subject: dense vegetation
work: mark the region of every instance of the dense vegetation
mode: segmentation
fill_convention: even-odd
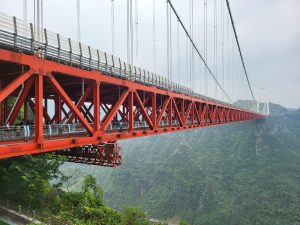
[[[73,171],[74,181],[69,183],[69,188],[78,189],[78,181],[84,174],[92,172],[103,186],[106,200],[111,207],[121,210],[128,204],[140,206],[153,218],[178,220],[182,218],[195,225],[241,224],[292,225],[300,224],[300,111],[289,111],[277,105],[271,105],[270,109],[272,114],[267,120],[253,121],[235,124],[164,135],[150,137],[123,142],[124,163],[120,168],[112,169],[67,164],[63,166],[65,172]]]
[[[74,224],[97,225],[119,225],[123,224],[130,225],[146,225],[150,224],[146,214],[140,208],[134,207],[125,207],[123,214],[105,205],[103,198],[103,191],[97,183],[95,178],[90,175],[84,176],[81,188],[76,191],[63,191],[62,184],[68,181],[69,177],[64,176],[59,169],[64,160],[57,158],[53,159],[51,155],[40,157],[26,156],[11,159],[1,160],[0,167],[0,198],[3,200],[8,200],[15,203],[22,204],[27,208],[36,209],[37,212],[52,216],[67,222]],[[49,182],[54,179],[56,180],[55,184]],[[7,224],[1,221],[0,224]]]
[[[0,221],[0,225],[10,225],[2,221]]]
[[[183,219],[194,225],[230,225],[258,225],[262,224],[271,225],[300,225],[300,110],[291,111],[276,105],[270,107],[272,115],[266,120],[254,121],[177,133],[155,136],[122,142],[124,157],[123,166],[114,169],[66,163],[60,158],[53,159],[52,155],[38,157],[28,156],[14,158],[0,161],[0,199],[14,201],[75,224],[115,224],[140,225],[149,224],[149,217],[162,220],[179,221]],[[187,225],[182,220],[179,225]],[[103,186],[103,191],[98,184]]]

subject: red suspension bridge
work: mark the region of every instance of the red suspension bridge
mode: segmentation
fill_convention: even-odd
[[[188,32],[171,2],[167,1],[168,26],[169,30],[173,15],[181,27],[186,36],[195,57],[199,57],[208,74],[227,100],[217,98],[197,93],[193,88],[194,77],[190,77],[191,87],[186,87],[173,81],[171,75],[172,62],[168,59],[168,77],[160,76],[123,61],[118,57],[64,37],[44,29],[38,20],[33,24],[2,13],[0,17],[0,118],[2,126],[0,128],[0,158],[5,158],[30,154],[37,154],[54,151],[58,154],[68,156],[69,161],[107,166],[116,166],[121,164],[121,149],[116,142],[120,140],[223,124],[263,118],[267,115],[267,104],[262,104],[255,100],[246,71],[235,30],[233,29],[251,94],[249,99],[233,102],[215,75],[207,64],[207,58],[203,57],[197,47],[190,32]],[[167,50],[169,56],[172,47]],[[130,16],[127,25],[130,26]],[[42,13],[37,11],[37,15]]]

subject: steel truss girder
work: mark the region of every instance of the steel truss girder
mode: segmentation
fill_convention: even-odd
[[[98,145],[104,142],[113,142],[120,140],[151,135],[216,125],[225,123],[264,118],[262,115],[244,110],[231,106],[168,91],[145,85],[128,80],[124,80],[105,75],[98,71],[88,71],[49,61],[32,56],[0,49],[0,60],[30,67],[30,69],[18,77],[8,85],[0,90],[0,103],[13,93],[25,81],[25,88],[18,103],[18,109],[22,101],[27,102],[34,108],[36,125],[36,138],[25,143],[23,139],[12,142],[0,142],[0,158],[53,151],[87,145]],[[43,120],[51,123],[64,121],[73,122],[74,119],[79,121],[86,130],[89,135],[61,137],[49,140],[43,138]],[[84,78],[89,84],[79,102],[77,97],[73,96],[74,93],[67,93],[59,80],[59,76],[68,76],[78,79]],[[56,95],[52,97],[55,103],[55,114],[51,120],[47,112],[48,107],[42,105],[45,93],[45,84],[49,84]],[[129,124],[127,129],[121,131],[117,130],[108,131],[110,124],[120,120]],[[31,82],[35,84],[35,101],[29,102],[25,90]],[[105,87],[113,86],[123,90],[119,97],[117,93],[107,93],[101,90]],[[146,121],[147,127],[136,129],[134,123],[142,120]],[[70,111],[66,112],[61,104],[66,104]],[[142,100],[139,93],[147,93],[146,97]],[[161,121],[168,122],[168,126],[162,126]],[[15,111],[11,120],[18,115]],[[65,118],[61,118],[62,113],[65,114]],[[84,104],[89,103],[90,108]],[[105,113],[101,118],[100,113]],[[178,121],[173,125],[173,120]],[[109,102],[107,99],[114,99]],[[93,104],[94,111],[91,110]]]

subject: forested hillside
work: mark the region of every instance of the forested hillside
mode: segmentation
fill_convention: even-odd
[[[289,111],[278,105],[271,104],[270,108],[272,116],[265,120],[244,122],[235,124],[208,128],[131,140],[122,142],[124,159],[123,166],[114,169],[70,164],[63,165],[64,171],[75,175],[68,185],[76,189],[83,174],[93,173],[104,188],[106,202],[112,207],[120,210],[127,205],[139,205],[152,217],[162,219],[184,219],[193,224],[237,224],[295,225],[300,223],[300,111]]]
[[[88,225],[152,225],[163,225],[160,223],[151,223],[145,213],[138,207],[127,206],[121,212],[111,208],[104,203],[102,188],[98,185],[95,178],[91,175],[87,175],[81,178],[81,186],[75,190],[64,190],[61,186],[71,178],[64,176],[60,171],[60,165],[64,162],[64,158],[59,158],[49,155],[35,156],[29,155],[15,158],[0,160],[0,204],[1,208],[0,215],[0,224],[6,225],[2,220],[3,215],[7,220],[8,216],[2,209],[3,206],[7,206],[16,205],[19,210],[22,208],[22,213],[27,212],[31,216],[30,212],[34,210],[39,219],[48,224],[50,217],[56,220],[60,220],[61,224]],[[15,217],[11,217],[12,221]]]

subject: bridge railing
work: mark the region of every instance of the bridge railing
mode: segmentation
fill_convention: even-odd
[[[31,139],[35,137],[35,125],[17,125],[13,126],[1,126],[0,129],[0,141],[9,141],[21,139],[27,140]],[[51,139],[51,138],[59,136],[63,136],[86,135],[87,133],[85,129],[81,124],[77,124],[73,123],[74,124],[54,124],[44,125],[43,128],[44,137],[47,138]]]
[[[254,112],[260,112],[257,106],[257,102],[252,102],[250,105],[246,104],[234,104],[211,98],[195,92],[192,89],[171,81],[164,76],[161,76],[130,64],[124,62],[120,58],[71,39],[45,29],[42,30],[38,36],[37,27],[34,27],[32,23],[28,23],[17,18],[0,12],[0,47],[20,52],[24,52],[27,54],[34,54],[47,59],[60,63],[87,70],[98,70],[107,75],[129,80],[150,86],[155,86],[164,90],[169,90],[178,93],[215,102],[232,107],[238,108]]]
[[[8,211],[16,216],[21,216],[24,220],[24,218],[29,221],[32,222],[39,224],[41,222],[46,224],[57,225],[71,225],[71,223],[64,222],[46,214],[39,212],[29,207],[25,207],[24,205],[14,203],[10,201],[6,200],[7,201],[0,200],[0,208],[2,208],[2,210]]]
[[[97,69],[109,75],[116,76],[150,85],[154,85],[164,89],[186,94],[190,95],[194,93],[191,89],[175,83],[160,75],[151,73],[138,67],[126,63],[117,57],[90,47],[81,43],[44,29],[39,38],[36,31],[38,29],[30,23],[26,23],[21,20],[3,13],[0,13],[0,27],[1,31],[0,40],[2,46],[12,47],[19,51],[24,51],[33,54],[37,54],[43,57],[64,63],[69,65],[91,70]]]
[[[79,135],[87,135],[85,128],[81,124],[77,123],[71,123],[69,124],[48,124],[43,126],[43,130],[44,138],[50,139],[57,137],[69,137]],[[0,126],[0,141],[4,142],[6,141],[10,141],[23,139],[23,140],[27,141],[35,137],[35,125],[26,125],[20,124],[22,125],[6,126]],[[106,131],[107,132],[121,132],[129,130],[129,122],[114,121],[110,123],[110,124]],[[150,129],[146,121],[134,121],[133,128],[136,130],[145,130]],[[169,126],[169,120],[162,120],[159,125],[159,127],[165,127]],[[178,120],[172,120],[172,126],[176,127],[180,125]],[[191,120],[187,120],[186,124],[190,125],[192,124]],[[93,123],[89,124],[93,127],[94,125]],[[197,121],[194,121],[194,124],[197,124]]]

